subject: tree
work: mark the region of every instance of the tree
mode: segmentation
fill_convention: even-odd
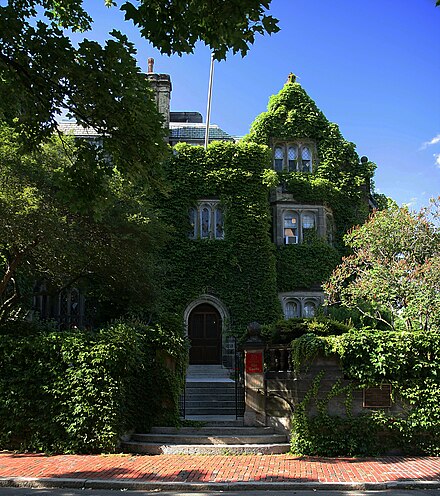
[[[392,328],[421,329],[427,330],[440,325],[440,234],[438,227],[440,212],[439,201],[433,201],[430,207],[422,210],[418,213],[411,212],[407,207],[394,207],[373,213],[365,224],[354,228],[345,238],[346,243],[353,251],[334,271],[325,287],[331,305],[339,304],[349,308],[356,308],[363,314]]]
[[[154,170],[154,166],[163,151],[159,118],[148,92],[148,85],[136,64],[133,45],[119,31],[113,31],[105,46],[85,39],[74,48],[66,31],[88,31],[93,20],[82,7],[82,0],[57,1],[53,0],[8,0],[7,5],[0,8],[0,117],[19,130],[26,143],[35,144],[48,137],[56,130],[56,118],[64,109],[81,124],[92,127],[105,137],[103,146],[110,148],[116,165],[121,169],[143,173]],[[219,2],[205,0],[139,1],[138,6],[126,1],[121,8],[126,11],[126,19],[132,19],[140,28],[142,34],[164,53],[190,53],[196,42],[201,39],[211,48],[218,59],[225,58],[228,49],[245,54],[254,40],[255,33],[274,32],[278,30],[275,19],[264,14],[271,0],[223,0]],[[104,0],[108,6],[115,5],[111,0]]]
[[[82,145],[91,155],[92,147],[83,143],[75,146],[72,138],[62,141],[56,136],[34,151],[25,153],[15,132],[3,124],[0,131],[0,323],[27,311],[35,280],[45,280],[55,293],[84,279],[91,281],[95,295],[99,298],[147,307],[152,300],[154,273],[156,264],[155,251],[160,245],[162,228],[155,220],[145,194],[140,186],[115,173],[104,182],[100,176],[100,169],[111,167],[99,147],[95,147],[96,179],[90,174],[84,178],[82,174],[77,175]],[[70,145],[71,156],[65,152],[66,143]],[[94,208],[84,208],[90,199]],[[94,184],[97,190],[92,194]]]
[[[56,288],[86,276],[98,281],[100,290],[117,291],[123,287],[125,296],[132,292],[132,302],[148,300],[155,247],[161,231],[147,200],[153,189],[165,190],[161,166],[167,152],[162,119],[156,108],[148,83],[136,64],[134,47],[122,33],[114,31],[104,45],[85,39],[74,47],[69,38],[69,31],[89,31],[93,20],[83,7],[83,0],[9,0],[0,10],[0,266],[0,318],[6,319],[21,308],[30,292],[25,282],[41,276]],[[224,58],[228,49],[245,54],[257,33],[277,32],[276,20],[264,14],[271,0],[224,0],[217,2],[202,0],[125,2],[121,8],[162,53],[190,53],[199,39],[208,44],[218,59]],[[64,110],[81,125],[92,128],[101,136],[100,141],[75,143],[58,132],[57,119]],[[114,8],[116,4],[111,0],[104,0],[107,6]]]

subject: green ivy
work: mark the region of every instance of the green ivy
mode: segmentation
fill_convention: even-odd
[[[339,336],[324,336],[308,333],[292,341],[292,358],[294,367],[298,370],[317,355],[335,355],[340,358],[344,375],[349,382],[346,390],[341,389],[338,393],[343,396],[353,390],[387,383],[392,385],[393,399],[401,404],[401,410],[397,412],[381,410],[374,410],[358,417],[351,416],[349,408],[346,417],[330,416],[326,410],[324,401],[316,414],[310,414],[310,400],[317,395],[321,378],[319,374],[309,392],[295,411],[293,426],[293,444],[296,451],[306,454],[333,455],[370,454],[396,447],[407,453],[419,453],[438,456],[440,452],[440,405],[438,401],[440,390],[440,331],[385,331],[367,328],[359,330],[353,329]],[[365,445],[364,433],[368,430],[371,435],[371,444]],[[346,442],[341,442],[345,435]]]
[[[94,332],[76,330],[67,332],[48,331],[21,337],[4,334],[0,336],[0,444],[3,449],[33,450],[51,452],[111,452],[116,449],[120,436],[132,429],[147,430],[153,422],[167,425],[177,425],[179,420],[178,403],[186,360],[187,349],[181,333],[135,322],[117,322],[104,329]],[[170,370],[165,361],[170,354],[176,362],[176,371]]]
[[[162,258],[164,264],[160,319],[172,314],[181,316],[189,303],[204,294],[210,294],[219,298],[228,308],[231,319],[229,323],[231,331],[238,335],[244,332],[248,323],[256,320],[262,323],[269,323],[280,317],[281,311],[277,295],[275,250],[270,238],[270,220],[268,193],[276,178],[268,169],[270,162],[270,153],[266,147],[250,143],[233,143],[215,142],[209,145],[208,150],[184,144],[177,145],[166,168],[171,188],[167,196],[157,197],[157,203],[169,228],[169,239]],[[217,197],[224,209],[225,240],[189,239],[189,208],[197,206],[199,199]]]

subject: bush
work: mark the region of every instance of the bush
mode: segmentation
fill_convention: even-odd
[[[270,325],[263,326],[262,333],[267,340],[271,343],[284,344],[290,343],[294,339],[298,338],[306,334],[311,333],[319,336],[340,335],[349,331],[351,327],[340,322],[322,316],[313,318],[301,318],[281,319]]]
[[[137,322],[118,322],[97,332],[74,330],[67,332],[52,331],[19,337],[0,335],[0,444],[2,448],[60,452],[84,452],[114,451],[121,435],[131,429],[148,429],[154,421],[174,424],[178,423],[178,401],[181,384],[181,374],[171,371],[166,367],[161,349],[174,356],[179,367],[183,365],[186,354],[183,337],[169,332],[168,342],[158,346],[162,329],[149,327]]]

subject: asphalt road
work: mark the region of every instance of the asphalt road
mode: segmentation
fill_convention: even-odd
[[[414,489],[402,490],[356,491],[338,491],[320,490],[312,491],[308,490],[280,491],[250,491],[244,490],[239,492],[231,491],[223,491],[219,492],[215,491],[186,492],[152,491],[130,491],[135,496],[323,496],[327,495],[332,496],[440,496],[440,489],[430,489],[424,490]],[[116,496],[115,493],[120,492],[128,492],[119,490],[97,490],[87,489],[83,490],[65,489],[40,489],[18,488],[0,488],[0,496],[87,496],[87,493],[92,493],[91,496]]]

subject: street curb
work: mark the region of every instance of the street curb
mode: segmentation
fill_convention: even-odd
[[[400,481],[378,482],[270,482],[263,481],[223,482],[152,482],[129,479],[91,479],[57,478],[10,477],[0,477],[0,487],[49,488],[96,489],[159,491],[239,491],[256,490],[325,490],[329,491],[336,490],[367,490],[371,491],[393,489],[440,489],[440,481]]]

